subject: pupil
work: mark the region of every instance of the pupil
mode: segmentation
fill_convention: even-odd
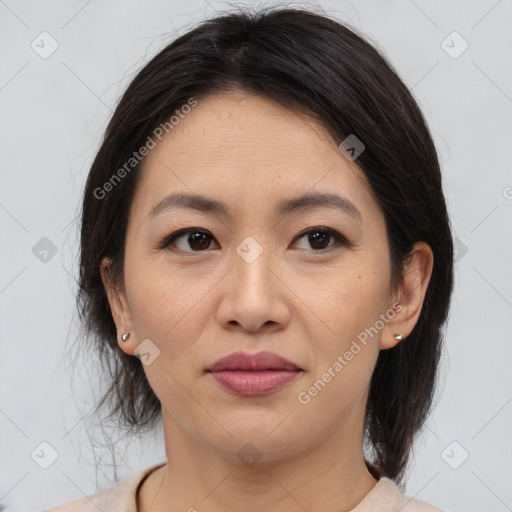
[[[310,243],[312,247],[321,249],[324,248],[322,242],[324,242],[328,239],[329,235],[328,233],[320,232],[315,232],[311,234],[310,235]],[[315,243],[316,244],[319,243],[323,247],[315,247]]]
[[[207,235],[203,233],[194,233],[189,236],[189,243],[191,247],[198,249],[204,249],[208,248],[209,242],[208,244]],[[196,247],[193,246],[196,244]]]

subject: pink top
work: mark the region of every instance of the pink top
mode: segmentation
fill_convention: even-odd
[[[137,512],[136,499],[138,488],[149,474],[166,463],[159,463],[118,482],[108,489],[87,497],[65,503],[49,509],[45,512],[99,512]],[[390,479],[383,477],[356,507],[350,512],[442,512],[441,510],[426,503],[409,497],[401,493],[397,485]]]

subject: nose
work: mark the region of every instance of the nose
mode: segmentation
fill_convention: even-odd
[[[289,297],[291,293],[272,264],[269,250],[265,249],[255,259],[246,255],[255,250],[253,246],[249,246],[249,252],[244,252],[243,247],[238,251],[234,252],[230,271],[222,281],[220,303],[217,313],[217,320],[222,327],[229,330],[245,330],[251,332],[274,332],[285,328],[290,319]]]

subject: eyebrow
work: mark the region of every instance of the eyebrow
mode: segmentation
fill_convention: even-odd
[[[298,197],[283,200],[276,205],[276,214],[283,215],[314,208],[326,207],[335,208],[340,210],[359,220],[362,220],[362,214],[351,201],[344,197],[337,194],[331,193],[310,192]],[[212,213],[224,216],[230,216],[230,208],[225,204],[210,198],[196,194],[182,193],[177,192],[170,194],[152,208],[148,214],[152,217],[156,216],[166,210],[174,208],[183,208],[194,209],[206,213]]]

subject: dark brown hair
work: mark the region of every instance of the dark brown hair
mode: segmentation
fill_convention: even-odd
[[[203,22],[165,47],[140,70],[124,92],[111,119],[88,176],[82,203],[79,291],[77,299],[81,321],[86,329],[86,338],[93,340],[108,375],[109,385],[97,408],[108,406],[109,418],[115,418],[120,425],[139,432],[154,427],[161,415],[161,405],[148,383],[140,359],[125,354],[118,346],[116,329],[100,274],[100,261],[107,255],[111,260],[110,274],[115,283],[122,283],[125,236],[129,210],[139,175],[139,163],[102,198],[97,193],[146,141],[153,131],[191,98],[199,102],[203,96],[236,89],[270,98],[289,108],[309,115],[323,125],[338,144],[352,133],[367,146],[357,161],[384,213],[390,250],[392,283],[395,290],[402,281],[405,261],[415,242],[423,241],[430,245],[434,255],[433,270],[419,319],[409,336],[393,348],[381,351],[372,377],[365,423],[365,447],[370,450],[369,470],[376,476],[386,476],[400,483],[404,475],[414,438],[422,428],[432,406],[443,337],[443,325],[447,319],[453,284],[453,247],[450,224],[443,194],[440,168],[433,140],[418,105],[387,59],[352,28],[327,16],[304,9],[271,7],[254,11],[248,8],[223,14]]]

